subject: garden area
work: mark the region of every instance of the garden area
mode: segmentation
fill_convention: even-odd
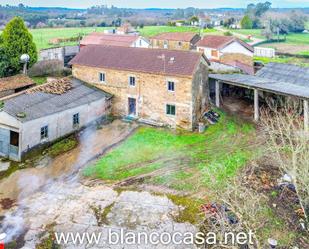
[[[254,125],[221,112],[220,122],[208,127],[204,133],[197,133],[144,126],[140,126],[129,138],[83,170],[83,174],[86,178],[102,180],[104,184],[110,185],[120,193],[127,190],[142,191],[149,191],[157,196],[165,195],[176,204],[184,207],[176,221],[199,224],[200,228],[215,231],[216,227],[212,227],[208,224],[200,223],[211,212],[219,212],[221,203],[228,203],[230,212],[245,220],[245,224],[240,220],[238,224],[254,231],[258,242],[264,245],[270,237],[275,238],[282,245],[290,245],[297,242],[304,246],[308,241],[303,238],[307,236],[302,232],[298,232],[298,225],[299,215],[293,210],[298,210],[299,206],[294,193],[286,191],[277,187],[277,181],[281,176],[281,172],[273,166],[271,160],[267,158],[263,139]],[[290,230],[285,229],[288,223]]]
[[[148,183],[166,187],[181,191],[196,193],[200,193],[203,188],[216,188],[224,185],[228,178],[236,175],[237,171],[251,160],[259,155],[261,151],[255,142],[255,130],[253,125],[236,120],[222,113],[220,123],[207,128],[206,132],[201,134],[182,131],[178,130],[174,131],[166,129],[160,129],[149,127],[140,127],[134,134],[118,147],[103,157],[93,165],[85,169],[84,174],[87,176],[99,178],[109,182],[119,182],[134,180],[139,181],[142,179]]]

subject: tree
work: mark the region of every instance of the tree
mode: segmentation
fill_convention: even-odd
[[[8,66],[9,66],[8,63],[8,59],[5,53],[5,51],[1,45],[0,46],[0,78],[3,77],[5,77],[9,75]]]
[[[267,139],[266,140],[268,144],[268,148],[283,174],[288,174],[298,196],[300,204],[305,217],[308,223],[309,211],[309,135],[309,131],[304,131],[303,122],[301,116],[302,105],[297,101],[288,99],[280,108],[274,104],[269,104],[271,111],[269,109],[262,112],[262,117],[261,122]]]
[[[2,36],[2,46],[5,51],[5,55],[8,59],[9,71],[13,74],[17,73],[21,70],[23,66],[20,62],[20,56],[23,54],[29,54],[30,58],[29,66],[32,66],[37,60],[38,56],[36,46],[34,42],[33,43],[33,38],[31,34],[26,27],[23,20],[19,17],[15,17],[8,23],[3,31]]]
[[[253,28],[261,28],[262,24],[261,23],[261,19],[262,15],[266,13],[271,7],[271,3],[270,2],[267,2],[263,3],[259,3],[255,5],[256,4],[250,4],[247,6],[246,15],[248,15],[252,21],[253,23]]]
[[[241,27],[244,29],[252,29],[253,25],[253,23],[251,19],[248,15],[245,15],[241,21]]]

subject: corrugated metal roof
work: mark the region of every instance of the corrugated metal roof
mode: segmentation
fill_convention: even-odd
[[[258,76],[239,74],[210,74],[209,77],[218,80],[241,86],[258,89],[270,92],[278,93],[284,95],[290,95],[302,98],[309,98],[309,85],[297,84],[291,80],[290,82],[277,80]]]
[[[296,65],[279,63],[270,63],[257,72],[256,76],[273,80],[295,84],[309,87],[309,68],[307,67],[301,67]]]
[[[25,93],[22,94],[4,101],[3,111],[14,117],[22,122],[25,122],[60,112],[80,106],[105,98],[109,98],[113,95],[111,95],[94,87],[88,86],[84,83],[76,79],[72,79],[72,89],[63,94],[59,95],[53,94],[48,94],[43,92]],[[24,118],[17,117],[21,113],[26,113]]]

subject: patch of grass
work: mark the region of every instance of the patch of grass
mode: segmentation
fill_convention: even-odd
[[[306,67],[309,67],[309,64],[308,59],[297,58],[295,57],[281,56],[277,56],[274,58],[258,57],[254,57],[255,62],[256,61],[259,61],[265,64],[272,62],[281,63],[285,63],[298,65]]]
[[[265,221],[263,226],[260,227],[256,232],[261,241],[267,241],[268,238],[273,238],[277,240],[280,246],[287,246],[294,242],[297,236],[298,235],[294,232],[296,231],[290,230],[290,231],[286,229],[286,223],[281,218],[277,216],[273,210],[269,207],[265,206],[262,210],[261,215],[260,213],[258,219]]]
[[[98,224],[98,226],[109,225],[108,218],[107,220],[107,215],[109,214],[113,207],[115,203],[113,203],[109,205],[102,209],[102,207],[101,206],[95,207],[97,206],[90,206],[90,207],[94,213],[95,216]]]
[[[110,181],[120,181],[129,179],[131,177],[139,177],[148,176],[145,180],[153,184],[161,185],[179,190],[197,192],[201,186],[215,188],[232,176],[252,158],[257,155],[258,151],[254,146],[249,146],[253,143],[255,136],[255,129],[252,124],[240,122],[228,116],[221,112],[220,123],[211,126],[202,134],[184,131],[178,131],[160,128],[144,127],[139,128],[136,132],[123,143],[108,153],[94,164],[85,168],[83,172],[85,176],[98,178]]]
[[[47,77],[43,76],[34,76],[36,77],[31,77],[31,79],[37,84],[35,85],[40,85],[46,83],[47,81]]]
[[[194,32],[199,33],[200,29],[196,27],[188,27],[184,26],[180,27],[168,26],[146,26],[141,29],[139,29],[140,34],[145,37],[150,37],[163,33],[183,32]],[[204,33],[209,33],[216,32],[216,30],[214,29],[205,29],[201,31]]]
[[[77,146],[78,142],[75,136],[73,135],[72,135],[68,137],[59,141],[59,142],[54,143],[47,151],[50,156],[55,157],[61,154],[71,150]]]
[[[167,194],[167,196],[174,204],[182,207],[183,208],[176,217],[173,217],[176,222],[183,223],[188,222],[192,224],[197,224],[201,219],[202,215],[201,210],[201,206],[203,203],[203,201],[198,199],[194,199],[192,198],[175,195],[169,194]]]
[[[36,43],[38,51],[39,50],[52,47],[54,47],[68,45],[76,45],[79,43],[77,42],[70,42],[62,43],[58,45],[53,45],[49,44],[49,40],[53,39],[54,38],[65,38],[76,37],[80,35],[83,36],[92,32],[97,31],[102,31],[109,28],[95,27],[79,27],[77,28],[54,28],[34,29],[30,30],[33,36],[34,42]]]

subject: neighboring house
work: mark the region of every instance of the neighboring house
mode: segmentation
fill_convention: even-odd
[[[94,85],[109,93],[113,94],[113,98],[112,111],[114,115],[121,116],[128,116],[144,122],[155,124],[166,125],[173,127],[179,127],[190,130],[195,128],[205,108],[208,98],[208,61],[205,56],[201,53],[186,51],[151,49],[142,49],[122,47],[114,47],[90,45],[82,49],[80,53],[71,61],[73,76],[79,79]]]
[[[53,60],[57,60],[62,61],[64,66],[67,66],[68,62],[79,52],[79,46],[65,46],[63,47],[59,47],[44,49],[39,52],[39,61]]]
[[[119,34],[125,35],[126,34],[135,35],[139,35],[139,33],[136,29],[132,27],[130,23],[124,23],[120,28],[119,26],[116,30],[116,33]]]
[[[254,51],[253,47],[239,39],[235,37],[231,36],[210,35],[206,35],[196,44],[197,48],[197,51],[204,52],[204,53],[208,59],[213,60],[217,60],[219,61],[222,55],[229,53],[235,53],[242,54],[248,56],[253,57]]]
[[[35,83],[32,79],[27,76],[23,74],[19,74],[21,75],[17,75],[9,77],[4,78],[0,78],[0,98],[11,95],[15,93],[17,93],[31,87],[35,85]]]
[[[198,34],[194,33],[182,32],[184,33],[178,32],[174,32],[176,33],[163,33],[158,35],[151,38],[150,37],[152,49],[153,48],[167,49],[176,50],[191,50],[196,48],[196,43],[200,40],[200,36]]]
[[[88,45],[98,45],[113,46],[132,47],[147,48],[150,46],[150,42],[145,38],[140,36],[134,35],[125,35],[111,34],[107,34],[99,32],[93,32],[82,39],[80,43],[80,47],[82,48]]]
[[[32,88],[18,95],[3,101],[0,107],[0,155],[15,160],[21,160],[24,154],[28,151],[37,146],[54,141],[69,134],[109,113],[111,95],[104,92],[94,87],[89,87],[79,80],[70,78],[65,80],[56,81]]]

